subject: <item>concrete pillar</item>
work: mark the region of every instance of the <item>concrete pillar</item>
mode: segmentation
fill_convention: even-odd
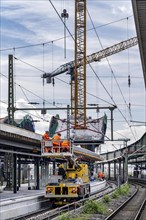
[[[28,180],[28,190],[31,190],[30,179],[31,181],[30,172],[31,169],[29,164],[27,168],[28,170],[28,174],[27,172]]]
[[[116,161],[114,161],[114,180],[116,180]]]
[[[49,178],[49,165],[47,161],[46,160],[45,167],[45,186],[48,182]]]
[[[43,188],[46,184],[46,173],[45,169],[46,169],[45,163],[42,163],[41,166],[41,185]]]
[[[13,174],[13,192],[16,193],[17,193],[17,154],[13,154],[13,169],[14,167]]]
[[[128,161],[127,152],[124,158],[124,172],[125,170],[124,175],[124,182],[128,182]]]
[[[121,184],[121,159],[119,159],[118,173],[118,186],[122,185]]]
[[[1,158],[0,160],[0,184],[2,187],[4,179],[3,176],[2,167]]]
[[[55,170],[56,166],[54,165],[56,165],[56,161],[54,159],[53,164],[53,175],[55,175]]]
[[[112,178],[111,177],[110,168],[110,162],[108,162],[108,179]]]
[[[119,159],[119,174],[121,177],[121,159]]]
[[[12,190],[13,180],[13,154],[11,153],[5,153],[4,158],[4,170],[6,175],[7,181],[6,187],[5,190]]]
[[[104,172],[104,162],[102,165],[102,172]]]
[[[123,157],[123,176],[122,181],[124,184],[125,180],[125,157]]]
[[[95,164],[95,173],[99,172],[98,171],[98,164]]]
[[[36,190],[37,180],[37,171],[36,167],[37,167],[35,162],[34,167],[34,187]]]
[[[18,187],[21,187],[21,163],[19,162],[18,165]],[[19,156],[19,161],[22,161],[21,160],[21,158]]]
[[[39,190],[40,186],[39,175],[39,169],[40,159],[38,158],[35,159],[34,171],[34,175],[35,189],[38,190]]]
[[[37,177],[36,181],[37,179],[36,184],[36,190],[39,190],[40,188],[39,174],[39,170],[40,160],[39,158],[36,158],[36,163],[37,161],[36,166],[36,173]]]

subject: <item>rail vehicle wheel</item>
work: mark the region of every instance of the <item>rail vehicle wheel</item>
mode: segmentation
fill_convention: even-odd
[[[56,200],[52,199],[50,199],[51,206],[52,208],[56,208],[58,206],[55,204]]]

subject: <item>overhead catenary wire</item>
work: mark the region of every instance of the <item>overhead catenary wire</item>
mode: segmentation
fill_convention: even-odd
[[[117,80],[113,70],[111,66],[108,58],[106,56],[106,59],[112,74],[116,82],[120,92],[122,96],[124,101],[128,108],[129,108],[129,107],[125,99],[119,84]],[[136,140],[135,136],[130,126],[130,124],[124,115],[118,107],[113,98],[112,95],[110,95],[108,91],[107,92],[109,95],[112,101],[114,101],[114,103],[117,107],[119,111],[125,120],[128,125],[130,129],[132,134],[133,134],[133,136],[135,139]],[[93,22],[89,12],[88,9],[86,9],[91,22],[94,29],[97,37],[101,46],[102,50],[103,48],[103,46],[100,39],[98,34],[96,30]],[[99,81],[99,77],[96,78],[98,78]],[[97,74],[95,75],[97,76]],[[95,71],[94,72],[95,74]],[[101,83],[101,80],[100,81]]]
[[[24,91],[22,87],[20,85],[20,88],[22,91],[25,97],[29,104],[30,101]],[[35,109],[35,108],[34,106],[34,110],[38,116],[38,118],[42,118],[39,114]],[[35,117],[36,117],[36,116],[35,115]]]
[[[3,51],[15,50],[14,49],[16,50],[28,48],[33,47],[42,46],[43,44],[45,45],[50,44],[52,43],[52,39],[51,41],[44,42],[36,44],[24,45],[21,46],[8,48],[0,49],[1,53]],[[105,24],[100,25],[95,27],[96,29],[100,28],[116,23],[124,20],[128,18],[126,17],[127,18],[122,18],[115,21],[109,22]],[[64,37],[59,37],[61,38],[54,39],[53,42],[59,41],[64,39]],[[88,31],[86,32],[91,31],[95,28],[91,28],[87,30]],[[66,38],[70,38],[72,36],[68,35],[67,34]],[[132,15],[128,16],[129,18],[134,16]],[[73,36],[75,35],[73,34],[72,34]]]
[[[15,59],[33,68],[43,73],[45,73],[44,70],[41,69],[36,67],[36,66],[30,64],[16,57],[14,57]],[[111,103],[106,101],[106,100],[100,98],[95,95],[92,94],[88,92],[85,92],[88,94],[101,100],[105,102],[106,103],[111,104],[109,105],[114,105],[112,104]],[[55,79],[59,79],[58,80],[63,82],[69,85],[70,85],[70,84],[63,80],[57,77],[55,77]],[[54,88],[55,82],[53,77],[52,84],[53,84],[53,88]],[[52,71],[53,69],[53,56],[52,58]],[[53,100],[54,98],[54,91],[53,93]],[[52,57],[53,55],[53,50],[52,52]],[[53,48],[53,45],[52,46]]]
[[[19,84],[15,82],[14,81],[15,84],[24,90],[28,91],[29,92],[35,96],[43,100],[44,99],[40,96],[39,96],[26,88]],[[89,95],[95,97],[100,100],[112,106],[113,105],[109,102],[103,99],[92,94],[88,92],[86,93]],[[69,85],[69,83],[57,77],[55,77],[56,79],[68,85]],[[0,73],[0,75],[1,75],[6,78],[9,78],[4,74]],[[45,98],[45,102],[51,105],[52,105],[52,103],[47,101]],[[57,108],[57,105],[56,106]]]
[[[25,90],[37,97],[41,99],[44,99],[42,97],[36,94],[30,90],[15,82],[13,83],[15,84],[20,87],[21,87]],[[8,77],[4,74],[0,73],[0,75],[8,79]],[[52,103],[47,101],[48,100],[44,100],[49,104],[52,105]]]
[[[97,77],[103,87],[111,99],[116,106],[115,100],[114,102],[113,98],[108,91],[100,79],[97,75],[93,68],[91,64],[89,64],[90,67]],[[67,29],[67,30],[73,39],[75,41],[72,35],[71,34],[71,33],[66,25],[61,18],[57,10],[51,1],[52,0],[49,0],[49,1],[59,17],[64,25]],[[132,130],[128,121],[120,109],[118,108],[119,111],[125,120],[128,125],[130,129],[132,134],[133,134],[134,139],[136,140],[135,136]],[[112,73],[114,77],[115,81],[116,79],[117,84],[122,96],[123,96],[123,94],[117,81],[113,71],[109,62],[107,58],[107,60],[109,65]],[[101,45],[102,46],[101,42],[100,42],[100,38],[99,41]],[[125,103],[127,106],[126,100]],[[94,23],[93,26],[94,28]],[[124,97],[123,98],[125,101]]]
[[[52,0],[49,0],[49,1],[56,12],[61,20],[65,27],[68,31],[70,35],[73,39],[74,41],[74,39],[71,33],[64,22],[63,21],[61,17],[55,7],[51,1]],[[88,11],[87,9],[87,11],[89,16],[91,21],[92,21],[92,20],[90,15]],[[100,44],[102,47],[103,49],[103,47],[99,38],[100,37],[98,37]],[[96,30],[94,25],[93,22],[92,22],[93,26],[93,29]],[[110,67],[111,68],[110,64],[109,63],[108,59],[106,58]],[[120,88],[119,86],[119,88],[122,95],[122,92]],[[113,75],[113,70],[111,69],[111,71]],[[116,79],[117,85],[118,83]],[[37,69],[39,70],[40,69],[36,68]],[[126,105],[127,105],[127,104],[125,101]],[[44,47],[44,42],[43,45]],[[114,77],[116,80],[115,76]],[[44,72],[43,70],[42,72]],[[96,33],[97,35],[97,32]],[[105,87],[104,88],[105,90]]]
[[[120,92],[125,103],[127,107],[129,107],[127,103],[125,98],[124,97],[123,93],[117,80],[113,70],[109,61],[108,57],[106,57],[107,62],[113,76],[116,82]],[[104,49],[98,34],[95,27],[92,19],[88,10],[87,8],[87,12],[93,26],[93,28],[99,41],[101,48]],[[129,51],[129,48],[128,49]]]
[[[57,10],[51,1],[52,0],[49,0],[49,1],[57,14],[65,27],[66,27],[67,30],[73,39],[75,42],[75,40],[71,34],[70,30],[68,28],[61,18]],[[104,85],[99,78],[98,76],[98,79],[105,90],[110,97],[113,102],[113,99],[106,88],[105,87]],[[89,65],[94,73],[96,72],[94,71],[92,66],[91,65],[90,63]],[[98,38],[100,43],[102,47],[103,49],[103,47],[99,38],[98,36]],[[95,31],[95,28],[93,22],[92,23],[93,24],[93,28]],[[109,63],[110,68],[111,68],[112,72],[113,73],[113,71],[110,65]],[[115,79],[117,81],[114,74],[113,74]],[[89,16],[91,19],[90,13]],[[120,92],[121,90],[119,86]],[[87,12],[88,12],[88,11],[86,8]],[[92,18],[91,20],[92,21]],[[107,60],[108,62],[108,59]],[[96,75],[97,77],[97,74]],[[118,83],[117,84],[118,86]],[[122,92],[121,93],[122,95]],[[127,103],[126,104],[127,106]]]

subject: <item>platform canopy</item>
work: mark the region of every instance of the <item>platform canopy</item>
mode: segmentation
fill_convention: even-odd
[[[133,11],[134,15],[135,22],[137,34],[139,45],[140,54],[141,58],[142,65],[144,78],[145,84],[145,88],[146,86],[146,1],[142,0],[132,0]]]

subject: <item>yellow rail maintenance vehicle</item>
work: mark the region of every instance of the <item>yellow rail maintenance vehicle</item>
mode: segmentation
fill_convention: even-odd
[[[46,193],[45,197],[50,198],[50,201],[54,204],[62,205],[67,203],[70,202],[75,201],[82,198],[87,197],[90,195],[90,185],[89,176],[88,165],[86,164],[78,164],[78,161],[73,164],[67,161],[66,163],[62,164],[59,165],[58,170],[58,175],[54,175],[50,178],[50,182],[46,185]]]
[[[43,140],[41,144],[42,146],[42,156],[44,157],[48,157],[60,162],[55,165],[55,170],[54,174],[50,176],[46,185],[46,188],[45,197],[49,198],[53,205],[62,205],[84,198],[88,197],[93,193],[106,186],[106,181],[97,180],[90,182],[91,174],[89,168],[87,164],[84,159],[84,162],[78,162],[79,158],[87,156],[91,159],[91,157],[94,161],[99,160],[99,156],[95,153],[80,147],[74,146],[70,143],[70,148],[66,151],[63,150],[61,144],[57,145],[59,147],[53,146],[53,140],[45,141]]]

